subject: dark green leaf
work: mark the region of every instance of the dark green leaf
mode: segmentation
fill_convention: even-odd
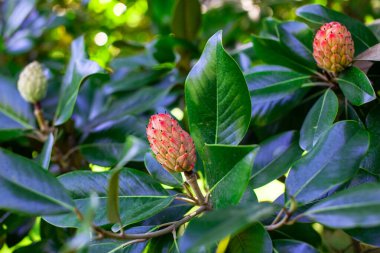
[[[158,163],[151,153],[147,153],[144,160],[146,168],[151,176],[155,179],[162,183],[166,185],[175,187],[179,188],[182,187],[183,182],[182,177],[180,173],[171,173],[165,170],[160,163]]]
[[[287,178],[286,183],[287,192],[289,196],[293,196],[298,202],[307,203],[317,199],[336,186],[349,180],[358,171],[361,160],[368,149],[369,141],[368,132],[361,128],[357,122],[353,121],[341,121],[333,125],[332,128],[321,137],[313,149],[294,164]]]
[[[132,169],[122,169],[119,176],[120,190],[119,188],[118,199],[120,203],[120,215],[124,225],[134,223],[150,217],[167,207],[171,203],[172,199],[169,195],[167,191],[163,189],[161,185],[145,173]],[[64,174],[58,178],[69,192],[77,205],[78,209],[82,212],[86,212],[86,205],[92,193],[96,193],[99,197],[100,207],[95,214],[94,221],[97,225],[110,224],[107,217],[107,211],[105,207],[107,204],[107,199],[108,183],[109,179],[112,175],[112,171],[99,173],[95,173],[88,171],[80,171]],[[74,214],[65,215],[45,216],[44,219],[53,224],[60,227],[78,227],[80,223]]]
[[[285,22],[279,25],[278,26],[279,39],[286,50],[293,54],[300,63],[305,65],[312,70],[316,70],[316,63],[314,59],[312,54],[313,50],[312,47],[313,37],[313,32],[308,28],[306,24],[300,22],[290,21],[289,22]]]
[[[60,96],[56,113],[55,118],[55,126],[60,125],[66,122],[72,115],[80,87],[80,86],[84,81],[85,79],[94,74],[103,73],[103,71],[97,63],[87,59],[83,37],[80,37],[72,42],[71,51],[71,58],[65,74],[61,88]]]
[[[339,86],[347,99],[354,105],[359,106],[363,104],[367,103],[375,99],[376,99],[376,95],[373,89],[371,82],[366,75],[366,74],[359,69],[355,67],[350,67],[339,75],[337,79]]]
[[[324,94],[313,106],[308,113],[305,119],[300,132],[300,146],[305,150],[311,150],[323,133],[329,129],[332,125],[337,115],[339,106],[338,99],[333,91],[332,92],[329,88]]]
[[[356,55],[364,51],[379,42],[378,41],[370,29],[361,22],[351,17],[347,16],[343,14],[327,8],[321,5],[313,4],[309,5],[303,6],[297,10],[297,15],[317,25],[321,26],[325,23],[337,21],[343,24],[347,27],[351,34],[353,38],[355,46]]]
[[[196,37],[197,34],[200,27],[202,14],[201,13],[201,6],[198,0],[177,0],[173,11],[172,24],[172,31],[176,37],[189,40],[189,41],[193,41]]]
[[[38,158],[38,162],[41,166],[42,167],[47,170],[49,169],[50,161],[54,144],[54,136],[51,132],[49,135]]]
[[[274,252],[283,253],[293,253],[297,252],[308,253],[318,253],[318,251],[308,244],[300,241],[292,240],[274,240],[273,243],[273,245],[276,251]]]
[[[108,184],[107,203],[107,212],[108,218],[111,222],[115,223],[117,222],[122,223],[119,215],[119,197],[118,199],[119,191],[119,175],[124,165],[134,158],[140,151],[142,146],[142,142],[138,139],[132,136],[128,137],[123,150],[124,155],[123,156],[113,170]]]
[[[258,223],[253,224],[253,225],[231,238],[227,248],[226,253],[244,253],[248,252],[253,253],[273,253],[273,248],[271,239],[268,233],[265,229],[262,224]]]
[[[21,129],[25,128],[29,129],[34,128],[35,122],[33,114],[31,110],[30,104],[25,101],[21,96],[17,90],[16,83],[6,78],[0,76],[0,114],[3,114],[4,116],[0,116],[2,124],[0,128],[13,129]],[[7,119],[6,121],[2,119],[4,117]]]
[[[282,227],[276,230],[271,232],[271,236],[272,240],[279,239],[288,239],[297,240],[308,243],[312,246],[317,248],[321,245],[322,241],[320,234],[313,228],[313,224],[311,223],[296,222],[296,223],[289,225],[282,226]]]
[[[299,136],[298,132],[293,131],[290,131],[274,136],[266,140],[260,144],[260,148],[256,157],[253,167],[251,178],[251,182],[254,188],[258,188],[278,178],[286,173],[294,162],[301,156],[302,152],[298,144]]]
[[[310,82],[309,76],[301,75],[294,72],[288,69],[282,68],[284,69],[269,68],[269,69],[251,73],[245,76],[248,84],[249,91],[251,96],[252,112],[252,123],[258,126],[264,126],[284,116],[301,101],[307,91],[306,87],[302,89],[300,87],[304,84]]]
[[[294,70],[301,73],[307,74],[311,74],[316,73],[316,69],[308,66],[299,61],[295,56],[293,52],[289,51],[285,46],[284,47],[278,39],[268,38],[256,36],[253,36],[253,44],[255,53],[260,59],[269,64],[280,65]]]
[[[366,155],[361,164],[361,167],[375,174],[380,175],[380,142],[378,141],[380,138],[380,121],[379,116],[380,110],[380,106],[377,106],[371,110],[367,116],[366,121],[366,125],[370,135],[370,146],[368,151]]]
[[[219,169],[225,171],[229,171],[210,189],[211,195],[211,200],[215,209],[222,208],[238,204],[243,196],[248,184],[251,173],[254,160],[258,149],[257,146],[249,146],[248,149],[250,149],[249,153],[243,157],[232,167],[226,167],[228,163],[222,167],[216,167],[210,166],[210,172],[215,171]],[[219,157],[223,162],[224,160],[222,157],[227,154],[225,152],[229,150],[230,154],[238,154],[242,146],[235,147],[218,145],[210,145],[206,144],[208,152],[211,152],[213,157]]]
[[[202,246],[208,246],[215,243],[229,235],[234,235],[242,231],[254,223],[261,220],[269,217],[274,211],[273,206],[267,203],[262,203],[250,205],[230,208],[213,211],[199,218],[193,219],[189,224],[184,234],[180,239],[179,244],[181,252],[200,252],[196,249]]]
[[[380,184],[376,183],[371,183],[369,184],[364,184],[344,190],[325,199],[316,204],[306,211],[303,215],[316,221],[324,225],[335,228],[373,227],[374,226],[380,225]]]
[[[360,228],[348,229],[344,231],[346,232],[357,240],[358,240],[367,244],[373,245],[379,247],[380,247],[380,227],[378,226],[376,227],[364,228]]]
[[[354,60],[357,61],[380,61],[380,43],[379,43],[375,45],[363,52],[357,56],[356,56]]]
[[[152,22],[154,26],[158,28],[159,33],[164,34],[168,34],[170,33],[171,17],[172,12],[175,1],[176,0],[161,0],[163,1],[147,0],[148,4],[149,14],[152,19],[153,22]]]
[[[205,166],[205,173],[208,185],[211,189],[213,187],[229,173],[234,166],[251,152],[256,146],[239,146],[217,145],[205,145],[205,154],[208,159],[207,160]]]
[[[0,150],[0,158],[1,162],[0,167],[0,190],[1,194],[0,203],[0,208],[3,209],[35,215],[53,214],[69,212],[74,210],[74,204],[72,200],[68,195],[60,183],[49,173],[32,161],[4,150]]]
[[[243,75],[236,62],[227,54],[222,45],[222,32],[217,32],[207,43],[201,57],[195,66],[193,67],[186,80],[186,101],[187,105],[190,129],[198,151],[203,155],[203,147],[205,143],[212,144],[238,144],[244,136],[248,128],[251,114],[251,107],[248,89]]]

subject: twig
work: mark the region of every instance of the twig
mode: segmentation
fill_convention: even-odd
[[[196,174],[192,171],[185,171],[184,174],[186,178],[188,184],[190,185],[194,192],[200,205],[204,205],[206,203],[205,198],[202,193],[197,182],[197,178]]]
[[[186,202],[191,204],[195,205],[199,204],[193,199],[192,199],[185,197],[180,196],[176,196],[175,199],[178,200]]]
[[[36,102],[34,105],[34,114],[38,123],[38,124],[40,128],[43,133],[46,133],[48,129],[48,125],[47,127],[43,114],[42,109],[40,102]]]
[[[149,239],[161,236],[170,233],[174,230],[175,230],[180,226],[186,223],[199,214],[209,209],[209,206],[205,205],[201,206],[197,209],[197,210],[181,219],[181,220],[175,222],[171,225],[163,229],[157,231],[140,234],[124,234],[122,235],[118,234],[108,231],[96,226],[92,226],[95,231],[103,236],[103,238],[110,238],[119,240],[132,239]]]

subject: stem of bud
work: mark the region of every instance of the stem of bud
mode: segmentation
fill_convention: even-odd
[[[42,132],[46,132],[48,128],[45,121],[43,114],[42,109],[40,102],[36,102],[34,105],[34,114],[37,120],[39,127],[40,128]]]
[[[204,196],[200,189],[198,184],[197,181],[197,176],[192,170],[190,171],[185,171],[184,174],[188,184],[190,185],[194,192],[200,205],[202,205],[206,204],[206,201]]]

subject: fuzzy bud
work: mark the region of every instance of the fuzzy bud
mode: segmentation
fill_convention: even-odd
[[[170,172],[178,172],[191,171],[194,167],[196,160],[196,153],[193,141],[189,134],[180,127],[177,121],[168,114],[159,114],[151,116],[146,130],[147,132],[147,137],[151,148],[156,157],[157,161],[167,170]]]
[[[333,73],[337,73],[343,70],[351,64],[353,60],[354,54],[354,43],[350,33],[345,26],[337,22],[331,22],[323,25],[318,31],[315,36],[313,44],[313,55],[319,67],[329,72]]]
[[[47,88],[47,80],[43,72],[42,66],[36,61],[34,61],[26,66],[22,71],[19,77],[17,85],[18,85],[18,89],[22,97],[27,101],[31,103],[35,103],[40,101],[46,96]]]

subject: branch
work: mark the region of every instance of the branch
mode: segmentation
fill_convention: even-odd
[[[149,239],[161,236],[170,233],[174,230],[175,230],[182,225],[186,223],[196,216],[208,210],[209,210],[209,206],[205,205],[201,206],[197,210],[190,214],[186,216],[182,219],[173,223],[173,224],[167,227],[157,231],[140,234],[118,234],[108,231],[96,226],[93,226],[93,229],[98,233],[104,238],[110,238],[120,240],[133,239],[131,240],[140,239]]]

